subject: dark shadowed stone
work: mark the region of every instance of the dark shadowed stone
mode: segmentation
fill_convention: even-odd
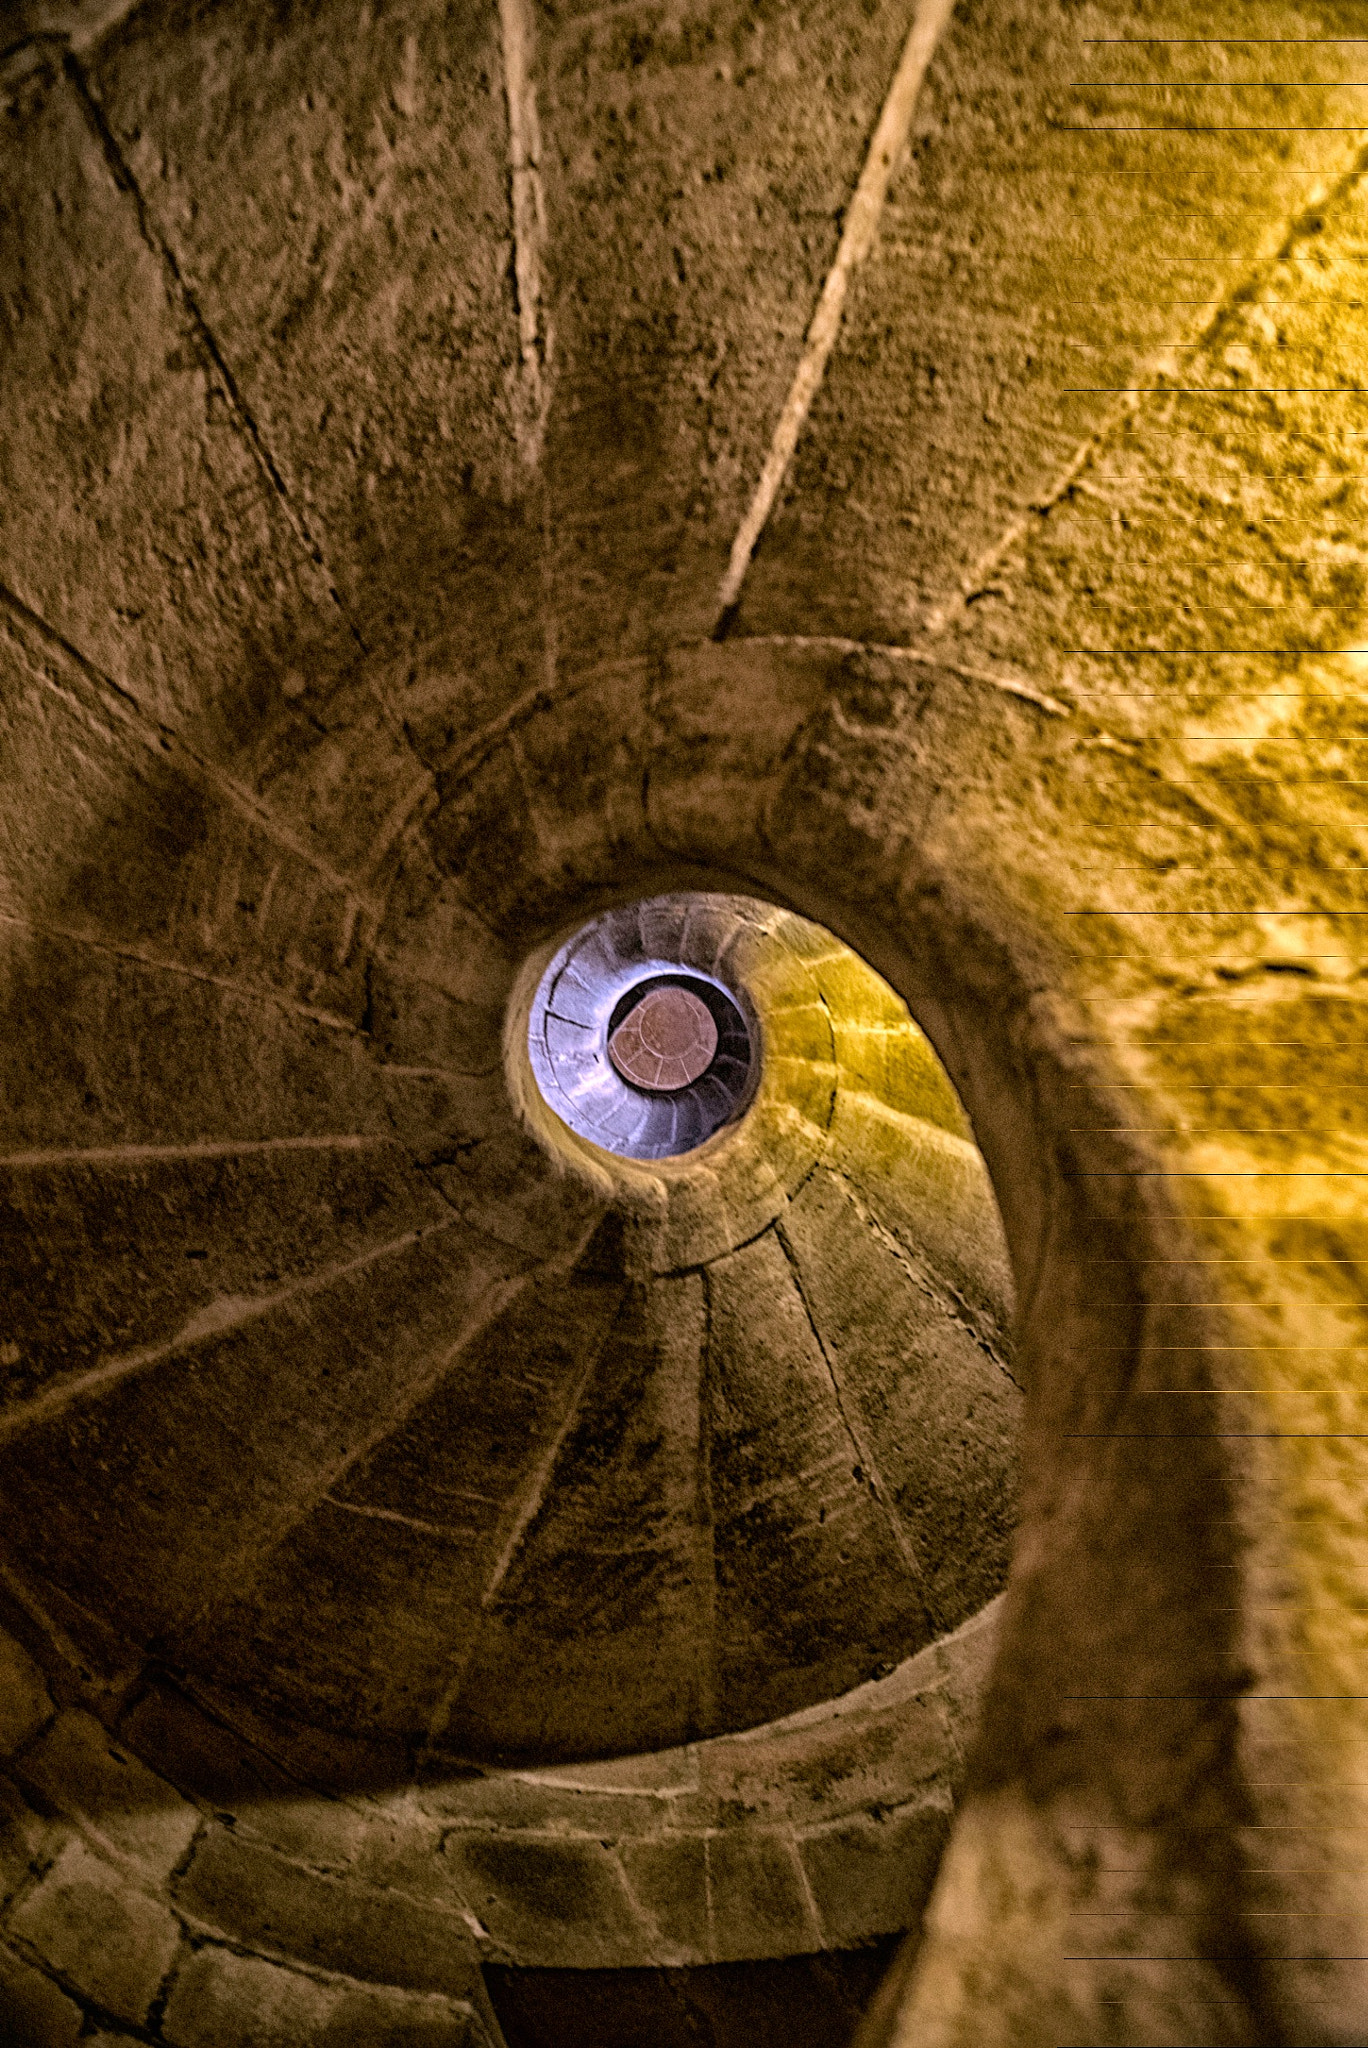
[[[487,1967],[484,1975],[509,2048],[642,2048],[648,2041],[652,2048],[847,2048],[861,2013],[891,1958],[895,1943],[885,1941],[867,1949],[796,1958],[780,1963],[723,1964],[675,1970],[575,1971],[521,1971]]]

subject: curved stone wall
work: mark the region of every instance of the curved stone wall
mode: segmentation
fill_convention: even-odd
[[[925,1898],[948,1824],[995,1620],[993,1609],[856,1691],[762,1728],[647,1756],[549,1769],[497,1770],[328,1801],[291,1784],[263,1751],[211,1722],[174,1687],[144,1685],[120,1719],[117,1739],[85,1708],[55,1709],[35,1664],[6,1637],[5,1982],[35,2010],[67,2015],[50,2038],[74,2040],[82,2022],[147,2029],[169,2043],[259,2044],[357,2038],[500,2042],[481,1969],[666,1970],[848,1950],[908,1927]]]
[[[912,1925],[926,1898],[959,1784],[1014,1515],[1017,1391],[1009,1371],[1009,1280],[988,1180],[944,1071],[888,986],[817,926],[747,898],[669,897],[755,1021],[759,1084],[742,1120],[679,1158],[639,1162],[588,1145],[549,1112],[529,1067],[526,991],[538,985],[544,952],[533,951],[509,995],[503,1079],[532,1136],[498,1208],[465,1218],[461,1085],[425,1062],[421,1101],[457,1124],[339,1149],[351,1180],[338,1184],[335,1142],[209,1148],[209,1177],[176,1146],[10,1155],[13,1232],[31,1260],[21,1384],[6,1415],[13,1540],[25,1522],[20,1614],[64,1704],[58,1714],[15,1644],[25,1712],[12,1768],[13,1863],[3,1938],[88,2016],[144,2026],[166,2041],[291,2039],[373,2024],[500,2040],[481,1972],[692,1972],[851,1952]],[[206,1467],[249,1344],[230,1442],[260,1466],[253,1439],[304,1477],[303,1518],[316,1514],[295,1302],[338,1285],[335,1264],[284,1293],[217,1293],[247,1229],[252,1259],[298,1222],[279,1196],[326,1188],[333,1217],[380,1206],[423,1174],[475,1241],[517,1242],[528,1182],[549,1214],[577,1219],[568,1254],[529,1265],[534,1286],[439,1354],[436,1390],[415,1400],[389,1361],[432,1307],[382,1295],[386,1327],[353,1352],[355,1381],[378,1402],[355,1479],[333,1480],[307,1548],[290,1532],[240,1595],[233,1583],[188,1637],[149,1632],[148,1593],[164,1614],[203,1504],[168,1474]],[[121,1275],[104,1225],[111,1186],[121,1188],[139,1312],[165,1316],[171,1335],[72,1365],[60,1348],[84,1288],[106,1304]],[[502,1456],[511,1490],[490,1542],[452,1547]],[[36,1261],[53,1188],[66,1190],[64,1263]],[[149,1384],[153,1433],[108,1416],[127,1383]],[[241,1485],[229,1460],[213,1508],[222,1548]],[[128,1575],[129,1515],[157,1547]],[[176,1402],[163,1375],[190,1372],[200,1412]],[[187,1261],[186,1205],[205,1244]],[[110,1436],[137,1465],[111,1472]],[[110,1979],[111,1947],[138,1968]],[[324,1549],[339,1521],[353,1552]]]
[[[965,1787],[928,1909],[866,2025],[896,2048],[1045,2048],[1062,2040],[1353,2048],[1363,2019],[1363,1292],[1360,861],[1363,135],[1344,111],[1360,22],[1347,0],[1249,1],[1242,36],[1298,36],[1299,78],[1240,87],[1196,3],[1181,88],[1229,94],[1226,122],[1155,121],[1157,75],[1113,41],[1178,32],[1155,4],[633,9],[148,3],[123,17],[27,3],[3,62],[3,924],[6,988],[0,1046],[14,1336],[1,1336],[7,1601],[62,1716],[18,1661],[4,1953],[11,2004],[36,2042],[104,2032],[190,2042],[496,2039],[477,1964],[484,1907],[397,1885],[356,1912],[340,1876],[357,1799],[450,1774],[466,1749],[512,1784],[545,1738],[557,1759],[738,1741],[740,1723],[811,1708],[915,1647],[900,1623],[768,1672],[718,1725],[669,1683],[623,1688],[542,1688],[514,1655],[446,1754],[440,1676],[372,1638],[361,1616],[434,1612],[392,1494],[327,1500],[452,1354],[527,1305],[504,1358],[563,1330],[573,1278],[674,1302],[802,1207],[828,1238],[803,1285],[844,1270],[845,1210],[821,1179],[858,1156],[928,1232],[947,1146],[879,1115],[796,1118],[768,1180],[641,1179],[554,1145],[508,1081],[503,1035],[553,948],[599,911],[681,889],[757,899],[852,951],[906,1004],[945,1065],[992,1179],[1016,1286],[1013,1370],[1025,1387],[1020,1522]],[[883,1277],[831,1340],[896,1349],[925,1323],[991,1365],[949,1240],[916,1315],[868,1309],[907,1273],[900,1229],[869,1200],[856,1242]],[[185,1783],[224,1747],[224,1797],[163,1793],[138,1773],[172,1757],[169,1674],[195,1689]],[[273,1813],[337,1821],[334,1855],[239,1837],[234,1806],[249,1764]],[[793,1083],[814,1102],[827,1056],[804,1038]],[[610,1867],[595,1927],[623,1927]]]
[[[10,1539],[89,1655],[118,1636],[219,1701],[322,1733],[344,1773],[636,1752],[759,1722],[837,1693],[963,1622],[1001,1587],[1014,1512],[1017,1391],[1006,1365],[1009,1281],[988,1181],[947,1082],[901,1003],[846,949],[793,916],[716,894],[693,903],[693,921],[758,1020],[759,1086],[742,1121],[673,1161],[622,1160],[573,1136],[543,1101],[530,1074],[523,1003],[510,998],[509,1083],[534,1135],[523,1137],[498,1073],[466,1078],[449,1065],[444,1013],[407,1015],[408,1064],[371,1060],[397,1129],[311,1143],[260,1138],[216,1152],[208,1173],[185,1147],[17,1152],[8,1161],[30,1280],[12,1332],[21,1367],[0,1445]],[[73,1292],[124,1318],[122,1338],[85,1360],[72,1356]],[[50,1235],[52,1189],[66,1196],[60,1254]],[[107,1251],[111,1191],[120,1205],[118,1252]],[[313,1203],[311,1240],[298,1243],[298,1205]]]

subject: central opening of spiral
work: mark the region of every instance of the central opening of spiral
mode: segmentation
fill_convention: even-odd
[[[677,985],[656,985],[635,1001],[608,1039],[608,1053],[618,1073],[632,1085],[650,1093],[675,1093],[698,1080],[711,1065],[718,1048],[718,1028],[705,1001],[691,990]]]
[[[631,1159],[662,1159],[692,1151],[742,1116],[758,1083],[761,1047],[754,1017],[732,958],[733,945],[755,928],[753,907],[724,896],[683,892],[627,905],[593,918],[560,948],[543,973],[531,1006],[527,1043],[533,1074],[543,1098],[569,1128],[606,1150]]]

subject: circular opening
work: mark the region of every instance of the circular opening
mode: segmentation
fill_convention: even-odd
[[[633,1004],[608,1039],[608,1052],[614,1066],[624,1080],[648,1093],[676,1093],[697,1081],[711,1065],[718,1049],[718,1031],[708,1007],[691,989],[668,984],[651,988]]]
[[[564,1124],[604,1149],[629,1158],[658,1159],[691,1152],[740,1114],[752,1095],[757,1063],[755,1037],[738,993],[727,986],[714,899],[681,896],[647,901],[605,914],[586,925],[556,954],[538,986],[529,1021],[528,1044],[532,1069],[543,1098]]]

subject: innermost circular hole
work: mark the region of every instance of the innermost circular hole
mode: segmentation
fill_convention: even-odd
[[[658,985],[649,989],[611,1033],[608,1042],[609,1057],[619,1074],[633,1086],[651,1093],[674,1093],[691,1085],[707,1071],[717,1052],[719,1030],[707,1005],[689,990],[675,985]]]

